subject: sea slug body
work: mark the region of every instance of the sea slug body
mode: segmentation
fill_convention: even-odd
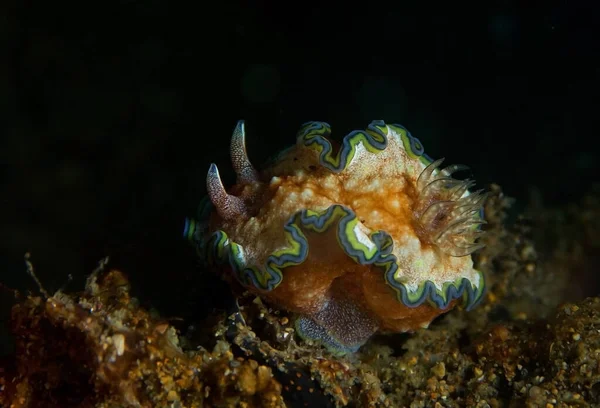
[[[474,269],[471,254],[483,246],[476,241],[482,233],[479,226],[484,223],[482,208],[486,193],[468,191],[475,183],[471,180],[456,180],[451,174],[466,168],[459,165],[441,166],[443,159],[433,160],[425,154],[422,144],[402,126],[373,121],[366,130],[353,131],[335,148],[329,138],[330,126],[323,122],[309,122],[302,126],[295,145],[281,153],[262,171],[255,170],[246,153],[244,121],[240,121],[235,128],[231,143],[231,159],[238,180],[228,191],[223,187],[216,164],[210,166],[207,178],[208,196],[201,205],[197,219],[187,219],[183,234],[194,242],[202,259],[232,283],[237,282],[274,306],[297,314],[296,328],[301,337],[321,342],[332,351],[340,354],[356,351],[375,332],[405,332],[427,327],[433,319],[461,302],[469,310],[482,298],[485,286],[483,274]]]

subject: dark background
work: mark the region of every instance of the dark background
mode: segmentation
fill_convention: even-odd
[[[0,65],[1,124],[0,153],[0,281],[8,287],[36,292],[36,286],[24,271],[23,254],[30,251],[39,278],[50,292],[73,280],[66,288],[79,291],[84,279],[102,257],[111,255],[112,265],[128,273],[141,300],[168,315],[191,315],[196,308],[211,308],[219,283],[197,285],[194,253],[181,238],[184,217],[191,215],[204,192],[205,174],[211,161],[218,164],[226,184],[233,182],[228,153],[229,138],[237,120],[246,119],[248,152],[255,165],[295,141],[295,132],[305,120],[329,121],[337,138],[376,119],[403,124],[424,143],[429,156],[469,165],[481,188],[494,181],[517,200],[516,212],[525,207],[533,192],[548,206],[577,201],[598,178],[598,117],[600,82],[598,7],[591,2],[569,1],[532,2],[492,1],[458,10],[454,1],[442,6],[426,2],[346,3],[343,8],[309,3],[269,2],[179,3],[148,0],[141,1],[61,3],[32,1],[4,2],[0,30],[6,49]],[[4,324],[13,295],[5,289],[0,294]]]

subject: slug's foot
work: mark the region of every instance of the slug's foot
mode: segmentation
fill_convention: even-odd
[[[296,330],[301,338],[321,343],[334,354],[339,355],[355,352],[377,331],[378,327],[374,319],[349,300],[330,298],[317,313],[309,316],[300,316],[296,321]]]

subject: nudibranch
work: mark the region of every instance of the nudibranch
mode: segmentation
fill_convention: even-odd
[[[350,132],[337,147],[330,138],[330,126],[322,121],[305,123],[298,134],[296,144],[281,153],[262,171],[255,170],[246,153],[244,121],[239,121],[234,130],[231,142],[231,159],[237,178],[236,184],[227,191],[223,185],[216,165],[211,163],[207,177],[208,196],[200,207],[198,217],[186,220],[184,235],[195,243],[201,257],[231,282],[237,282],[275,307],[285,309],[298,315],[295,326],[301,338],[319,341],[337,354],[356,351],[375,332],[405,332],[427,327],[433,319],[460,303],[468,310],[483,297],[485,276],[474,268],[471,254],[484,245],[476,241],[483,232],[480,227],[484,222],[482,209],[486,196],[482,191],[470,192],[474,181],[454,179],[451,174],[466,168],[460,165],[441,166],[443,159],[434,160],[424,153],[423,145],[402,126],[373,121],[367,129]]]

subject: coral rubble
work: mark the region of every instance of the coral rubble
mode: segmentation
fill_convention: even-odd
[[[281,395],[281,385],[273,379],[271,368],[260,365],[254,360],[234,356],[227,341],[219,341],[213,351],[203,350],[193,353],[184,353],[179,346],[177,333],[167,322],[154,318],[130,297],[128,282],[122,273],[112,270],[106,273],[99,272],[91,275],[84,293],[77,297],[59,293],[47,298],[30,297],[15,306],[12,315],[13,331],[17,339],[16,368],[15,372],[4,372],[1,381],[0,405],[10,407],[193,407],[215,406],[284,407]]]
[[[506,212],[511,203],[495,185],[486,207],[487,232],[484,249],[473,258],[489,281],[486,299],[474,313],[457,308],[415,334],[376,335],[359,352],[336,358],[327,349],[296,337],[292,315],[272,308],[250,292],[239,296],[234,310],[215,316],[215,324],[200,328],[215,340],[209,345],[178,332],[170,323],[149,313],[131,296],[126,275],[116,270],[97,270],[89,277],[84,293],[31,296],[18,302],[12,310],[12,328],[18,349],[13,359],[0,361],[0,406],[7,407],[406,407],[600,407],[600,297],[573,298],[581,282],[594,283],[588,272],[596,270],[600,213],[600,194],[593,192],[579,205],[562,211],[538,209],[507,227]]]

